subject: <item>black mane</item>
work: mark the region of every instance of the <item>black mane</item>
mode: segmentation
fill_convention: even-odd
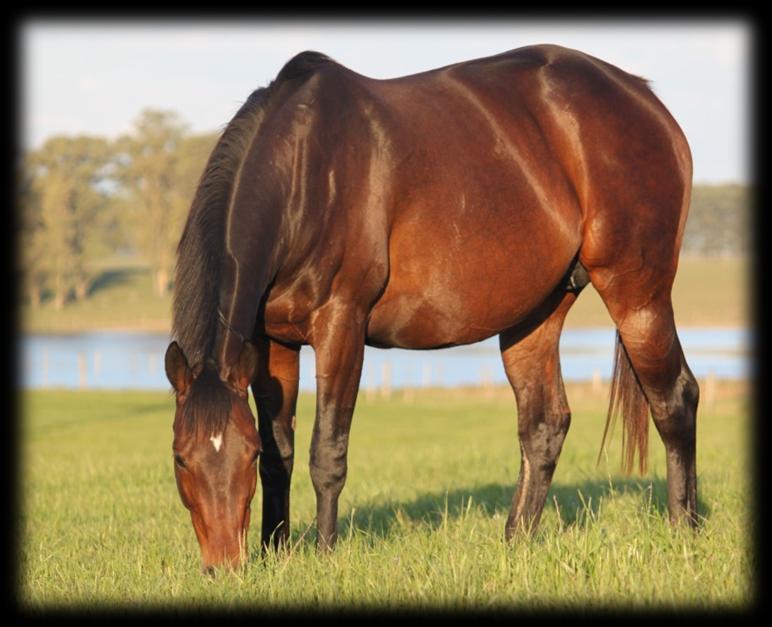
[[[193,370],[201,370],[192,386],[190,395],[185,407],[185,419],[190,429],[204,429],[209,433],[221,433],[231,411],[231,397],[211,362],[217,333],[220,286],[225,244],[225,226],[233,192],[234,178],[263,119],[271,97],[280,85],[291,80],[307,80],[320,66],[333,61],[320,53],[307,51],[297,55],[287,63],[268,86],[254,91],[227,125],[210,156],[201,178],[178,246],[173,301],[173,334]]]
[[[193,368],[212,356],[217,333],[219,297],[227,214],[233,190],[234,177],[263,119],[271,97],[280,85],[291,80],[306,80],[323,65],[334,61],[319,52],[307,51],[297,55],[287,62],[274,80],[266,87],[255,90],[228,124],[211,154],[200,180],[178,248],[173,301],[173,335]]]
[[[255,90],[227,126],[210,156],[201,178],[178,246],[173,301],[173,334],[193,369],[201,363],[213,352],[217,328],[217,308],[219,304],[219,289],[222,266],[226,214],[232,191],[232,180],[246,149],[244,138],[258,125],[268,94],[268,88]]]

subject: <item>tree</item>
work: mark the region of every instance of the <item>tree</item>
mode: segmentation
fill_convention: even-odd
[[[32,307],[37,309],[40,305],[47,280],[45,231],[39,195],[36,190],[29,160],[25,158],[20,169],[17,173],[17,208],[19,235],[19,256],[17,260],[24,289]]]
[[[122,185],[121,204],[133,236],[133,243],[145,256],[152,269],[154,290],[161,297],[168,291],[173,271],[176,247],[192,196],[181,175],[185,142],[186,126],[174,112],[145,109],[135,123],[135,133],[120,138],[117,144],[118,155],[116,173]]]
[[[31,246],[27,259],[34,264],[32,277],[46,276],[47,285],[53,292],[55,309],[61,309],[72,292],[78,300],[85,298],[92,282],[98,273],[97,262],[109,248],[109,239],[104,236],[114,218],[105,185],[109,160],[108,142],[103,138],[88,136],[68,137],[58,136],[48,139],[40,149],[30,153],[27,160],[30,189],[26,197],[30,202],[22,208],[25,233]],[[38,280],[32,282],[39,286]]]

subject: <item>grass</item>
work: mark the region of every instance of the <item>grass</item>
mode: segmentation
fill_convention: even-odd
[[[514,403],[510,389],[419,390],[408,396],[398,392],[390,399],[360,397],[351,436],[348,480],[340,501],[338,546],[332,556],[315,553],[314,496],[308,472],[308,451],[315,401],[308,393],[299,399],[290,551],[261,559],[255,543],[259,536],[259,486],[249,535],[251,560],[243,571],[209,578],[199,574],[199,551],[188,515],[179,500],[172,472],[171,441],[172,398],[165,393],[32,391],[22,393],[21,448],[22,497],[19,600],[24,608],[167,608],[317,608],[570,609],[583,612],[599,608],[739,608],[753,600],[753,557],[750,550],[749,456],[750,412],[747,389],[744,384],[720,382],[714,404],[700,412],[698,436],[699,510],[705,521],[697,534],[667,523],[664,451],[653,429],[649,473],[644,478],[619,475],[619,433],[598,467],[595,463],[605,415],[605,399],[581,383],[568,386],[574,416],[538,534],[507,545],[502,536],[519,466]]]
[[[107,266],[92,291],[90,298],[80,303],[71,303],[58,313],[49,301],[36,310],[24,305],[20,313],[21,326],[26,333],[57,333],[80,332],[98,329],[127,329],[168,332],[170,325],[171,296],[160,297],[153,294],[150,271],[140,265],[127,265],[124,260]],[[748,325],[748,282],[749,262],[743,259],[708,259],[683,257],[680,262],[674,286],[673,297],[678,326],[714,326],[735,327]],[[612,323],[604,305],[592,286],[587,286],[566,319],[566,327],[571,328],[608,326]]]

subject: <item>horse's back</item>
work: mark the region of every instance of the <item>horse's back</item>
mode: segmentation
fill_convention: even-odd
[[[644,197],[651,197],[648,181],[664,178],[679,163],[677,126],[643,81],[595,58],[557,46],[533,46],[388,81],[369,79],[328,60],[311,59],[317,66],[286,106],[286,137],[299,127],[313,142],[303,139],[299,145],[310,146],[301,189],[316,190],[314,209],[320,221],[293,251],[297,261],[277,281],[275,294],[283,293],[281,306],[266,309],[297,311],[297,300],[307,300],[309,311],[329,298],[332,289],[377,296],[370,306],[368,336],[374,344],[420,348],[475,342],[522,322],[555,290],[580,251],[605,250],[606,232],[636,221],[630,188]],[[326,275],[313,289],[297,281],[298,269],[323,264],[344,268],[336,276],[353,277],[346,282]],[[311,198],[306,190],[295,197]]]

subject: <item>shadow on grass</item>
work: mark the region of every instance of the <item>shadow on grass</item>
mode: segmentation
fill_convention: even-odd
[[[144,268],[121,268],[104,271],[92,282],[88,292],[89,298],[98,292],[123,286],[135,282],[136,277],[147,274],[148,270]]]
[[[464,488],[422,495],[411,501],[386,503],[373,506],[355,506],[353,515],[343,516],[338,520],[340,537],[346,536],[352,524],[355,530],[364,530],[376,537],[386,538],[400,526],[400,518],[407,521],[426,525],[433,530],[441,527],[447,510],[447,517],[452,520],[462,517],[472,499],[471,506],[490,515],[497,513],[502,514],[505,520],[509,512],[515,487],[501,484],[488,484],[469,488]],[[645,479],[615,478],[610,483],[608,479],[591,480],[567,485],[553,484],[548,494],[545,510],[558,508],[564,526],[584,526],[592,523],[599,511],[601,501],[615,498],[626,493],[642,494],[642,498],[650,501],[652,510],[663,517],[667,517],[667,484],[665,479]],[[698,496],[698,512],[701,517],[708,517],[710,512],[708,506]]]
[[[446,516],[451,521],[464,517],[471,497],[471,507],[488,515],[501,514],[501,537],[504,538],[504,523],[509,513],[515,485],[491,484],[424,494],[415,499],[407,501],[395,501],[373,505],[354,503],[353,514],[347,512],[338,518],[338,538],[346,538],[351,531],[364,532],[375,542],[400,534],[400,529],[406,524],[422,524],[432,531],[440,529]],[[545,510],[558,508],[563,528],[577,527],[582,528],[595,524],[602,502],[608,502],[627,494],[632,494],[649,503],[650,511],[663,518],[667,518],[667,481],[661,478],[651,479],[613,478],[610,483],[608,479],[588,480],[567,485],[553,484],[548,493]],[[290,536],[290,546],[312,549],[316,544],[316,525],[315,520],[306,527],[293,527]],[[698,517],[702,520],[710,518],[710,507],[698,496],[697,503]],[[252,558],[260,560],[264,558],[257,543],[251,550]]]

